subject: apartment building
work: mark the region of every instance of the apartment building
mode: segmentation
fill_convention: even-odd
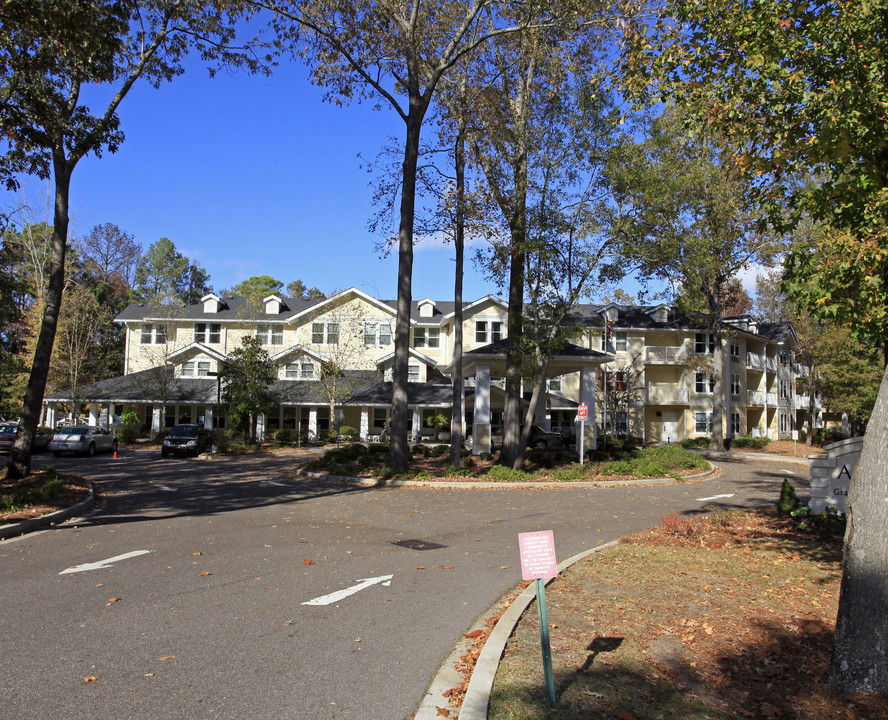
[[[389,422],[396,305],[351,288],[321,301],[269,296],[261,300],[208,295],[189,307],[129,305],[116,319],[126,330],[125,375],[78,388],[77,396],[88,406],[90,422],[100,424],[109,416],[135,411],[146,430],[160,431],[177,423],[202,423],[206,428],[225,427],[221,373],[231,352],[247,337],[257,337],[275,365],[277,378],[271,389],[279,407],[259,419],[259,433],[268,437],[285,428],[310,439],[342,423],[357,428],[364,439],[377,438]],[[721,372],[726,436],[749,434],[790,438],[792,430],[822,423],[820,416],[808,417],[809,399],[796,393],[796,381],[806,370],[794,362],[795,335],[789,323],[761,324],[748,317],[725,318],[716,334],[666,305],[631,306],[581,305],[571,320],[575,341],[549,362],[546,392],[534,408],[535,421],[546,427],[573,431],[578,404],[585,404],[600,426],[641,437],[648,442],[670,442],[711,432],[715,375]],[[477,452],[488,446],[502,421],[507,305],[494,296],[486,296],[463,307],[463,375],[466,435],[474,437]],[[455,316],[453,303],[425,298],[412,303],[407,401],[412,413],[412,436],[419,440],[430,416],[452,414]],[[51,425],[72,397],[69,390],[45,397],[45,422]],[[332,363],[343,369],[334,391],[325,380],[324,368]],[[723,347],[723,368],[712,367],[717,342]],[[596,424],[588,423],[586,447],[595,442]]]

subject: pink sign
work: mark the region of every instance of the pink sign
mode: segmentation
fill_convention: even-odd
[[[519,533],[519,546],[523,579],[527,580],[556,577],[558,572],[555,552],[553,531],[540,531],[542,532]]]

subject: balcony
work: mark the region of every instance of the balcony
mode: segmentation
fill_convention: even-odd
[[[797,394],[795,397],[795,406],[798,408],[805,409],[809,408],[810,404],[810,396],[803,394]]]
[[[645,404],[671,405],[678,404],[688,404],[688,388],[671,385],[649,385],[645,387]]]
[[[767,393],[760,391],[756,391],[750,390],[747,394],[747,405],[753,405],[762,406],[766,404],[766,399]]]
[[[746,357],[746,367],[752,369],[764,371],[766,363],[766,357],[760,354],[747,352]]]
[[[767,433],[765,429],[760,427],[750,428],[750,435],[753,437],[767,437]]]
[[[767,405],[772,406],[776,406],[778,403],[778,394],[775,392],[770,392],[766,394],[766,401]]]
[[[765,357],[765,369],[771,372],[777,372],[777,359],[773,357]]]
[[[679,364],[684,363],[687,357],[686,346],[646,346],[644,359],[647,364]]]

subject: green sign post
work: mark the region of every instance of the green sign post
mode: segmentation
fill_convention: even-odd
[[[550,642],[545,590],[545,579],[557,577],[557,565],[554,546],[553,531],[519,533],[519,545],[523,579],[528,580],[535,579],[537,605],[539,618],[546,698],[547,702],[554,706],[556,701]]]

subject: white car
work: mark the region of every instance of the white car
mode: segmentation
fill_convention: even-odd
[[[92,456],[98,452],[105,451],[116,452],[118,445],[117,439],[106,430],[98,427],[88,426],[72,426],[57,430],[53,435],[48,446],[55,456],[59,457],[64,452],[75,452],[80,454]]]

